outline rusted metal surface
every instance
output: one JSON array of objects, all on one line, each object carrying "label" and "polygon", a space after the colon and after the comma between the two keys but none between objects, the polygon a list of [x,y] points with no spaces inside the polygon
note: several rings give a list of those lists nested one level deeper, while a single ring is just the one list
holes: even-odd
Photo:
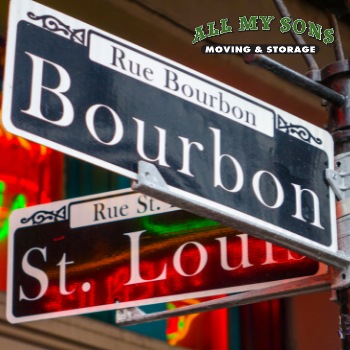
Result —
[{"label": "rusted metal surface", "polygon": [[349,308],[349,289],[343,289],[339,291],[338,292],[338,299],[340,306],[340,326],[338,332],[338,333],[340,337],[342,346],[342,350],[348,350],[350,345],[349,338],[350,325]]},{"label": "rusted metal surface", "polygon": [[[350,99],[350,68],[349,61],[345,59],[337,22],[334,14],[328,14],[330,25],[334,28],[335,34],[334,50],[337,61],[330,64],[321,70],[321,83],[346,97],[346,101],[342,106],[338,106],[330,101],[326,106],[328,114],[328,130],[332,134],[335,144],[335,166],[343,178],[343,197],[341,201],[337,202],[337,225],[338,247],[348,255],[350,251],[350,217],[349,213],[350,207],[348,204],[350,199]],[[336,294],[337,298],[336,302],[340,305],[340,326],[338,332],[341,340],[342,350],[349,350],[350,342],[349,336],[350,326],[349,305],[350,269],[347,267],[333,270],[332,289],[337,290]],[[350,4],[349,0],[346,2]]]},{"label": "rusted metal surface", "polygon": [[335,144],[335,155],[350,152],[350,102],[349,98],[350,94],[350,67],[348,59],[332,63],[321,70],[321,78],[324,85],[337,92],[347,97],[345,103],[339,107],[330,101],[327,105],[327,110],[329,118],[328,121],[328,131],[332,134]]}]

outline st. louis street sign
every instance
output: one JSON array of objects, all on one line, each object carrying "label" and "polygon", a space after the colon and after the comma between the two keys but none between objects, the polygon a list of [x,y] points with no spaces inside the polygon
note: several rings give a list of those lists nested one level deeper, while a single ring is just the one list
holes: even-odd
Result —
[{"label": "st. louis street sign", "polygon": [[[169,196],[162,199],[248,233],[317,258],[320,252],[333,253],[337,251],[334,199],[334,195],[325,181],[324,173],[327,168],[333,169],[333,141],[327,132],[266,103],[167,59],[63,14],[28,0],[13,0],[11,4],[4,90],[3,123],[8,131],[131,178],[138,181],[138,162],[144,161],[155,166],[166,183]],[[184,205],[172,201],[171,196],[182,197]],[[186,201],[197,205],[186,205]]]},{"label": "st. louis street sign", "polygon": [[7,319],[13,323],[136,306],[154,303],[238,292],[272,286],[276,284],[302,278],[308,283],[308,276],[325,274],[327,269],[325,265],[266,242],[236,231],[144,195],[127,190],[122,190],[56,202],[14,211],[10,218],[8,266]]}]

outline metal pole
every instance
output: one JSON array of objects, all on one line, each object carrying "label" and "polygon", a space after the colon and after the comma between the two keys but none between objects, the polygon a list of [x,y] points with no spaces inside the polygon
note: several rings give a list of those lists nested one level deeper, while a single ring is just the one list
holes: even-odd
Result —
[{"label": "metal pole", "polygon": [[[336,144],[335,151],[336,166],[345,179],[349,178],[350,158],[350,140],[347,130],[350,126],[350,111],[349,102],[347,101],[342,108],[333,107],[330,105],[327,106],[329,117],[329,127]],[[328,18],[330,25],[334,30],[335,39],[334,44],[334,49],[337,62],[330,65],[324,69],[323,80],[327,85],[343,94],[349,98],[350,96],[350,71],[349,63],[345,59],[337,21],[335,15],[327,11]],[[349,312],[350,280],[349,269],[342,270],[334,270],[333,279],[333,288],[339,287],[343,287],[337,291],[337,301],[340,306],[340,324],[339,333],[341,340],[342,350],[350,350],[350,319]],[[350,252],[350,220],[346,210],[338,220],[338,247],[348,253]],[[345,188],[344,193],[344,199],[338,203],[339,208],[345,206],[341,204],[350,198],[350,190]],[[350,5],[350,0],[346,2]]]},{"label": "metal pole", "polygon": [[[335,156],[335,169],[337,169],[342,180],[345,185],[340,189],[342,193],[341,199],[337,204],[338,218],[337,222],[338,240],[338,249],[344,252],[348,257],[350,254],[350,65],[349,60],[340,60],[332,63],[322,69],[319,73],[320,83],[317,83],[265,56],[253,54],[254,55],[243,55],[246,63],[258,65],[291,82],[307,90],[312,92],[328,101],[326,105],[328,116],[328,130],[331,134],[334,140],[335,148],[334,152]],[[349,350],[349,334],[350,328],[349,305],[350,270],[349,266],[341,269],[334,268],[333,275],[332,288],[337,291],[337,301],[341,306],[340,314],[341,324],[339,332],[342,342],[342,350]],[[342,57],[342,52],[340,40],[340,36],[338,36],[338,45],[335,50],[337,59]]]},{"label": "metal pole", "polygon": [[327,14],[330,25],[334,30],[334,48],[336,59],[337,61],[341,61],[345,59],[344,53],[340,36],[338,24],[335,15],[327,11]]},{"label": "metal pole", "polygon": [[[319,70],[319,68],[314,58],[311,54],[303,53],[302,52],[303,57],[306,62],[308,66],[309,70]],[[273,0],[276,6],[282,17],[291,17],[288,10],[283,1],[284,0]],[[303,38],[303,37],[297,34],[292,30],[290,32],[296,44],[301,45],[305,45],[306,43]]]},{"label": "metal pole", "polygon": [[[335,145],[335,166],[344,184],[342,191],[341,199],[337,204],[337,217],[338,249],[342,251],[348,256],[350,255],[350,67],[349,60],[345,60],[337,21],[333,14],[328,13],[328,19],[335,32],[334,50],[337,61],[325,67],[318,72],[311,58],[303,55],[311,70],[307,75],[316,79],[319,83],[310,84],[304,76],[263,55],[243,55],[246,63],[260,66],[289,81],[325,99],[328,115],[328,130],[332,135]],[[350,317],[349,313],[350,289],[350,267],[345,267],[341,269],[333,269],[332,289],[337,292],[335,301],[340,305],[340,324],[339,333],[342,345],[342,350],[350,350]],[[282,0],[274,0],[274,1],[282,16],[290,16]],[[294,39],[298,44],[302,38],[297,36],[292,32]],[[350,11],[350,0],[345,1]]]},{"label": "metal pole", "polygon": [[330,102],[336,106],[340,107],[346,102],[346,97],[330,89],[319,83],[314,81],[295,71],[264,55],[258,54],[244,54],[243,56],[246,63],[252,65],[257,65],[266,69],[286,80],[316,95]]},{"label": "metal pole", "polygon": [[[349,101],[350,95],[350,70],[349,61],[344,59],[344,55],[337,23],[334,15],[328,13],[329,21],[335,31],[335,41],[334,48],[337,61],[327,66],[321,70],[321,78],[324,85],[348,98],[341,108],[335,105],[331,102],[327,103],[328,121],[328,130],[332,134],[335,144],[335,167],[344,179],[347,185],[350,179],[350,105]],[[350,268],[344,268],[339,270],[335,269],[333,271],[332,288],[336,290],[336,300],[340,307],[340,324],[339,333],[341,340],[342,350],[349,350],[350,346],[349,332],[350,328],[349,306]],[[338,209],[337,232],[338,230],[338,249],[342,249],[348,256],[350,252],[350,211],[347,209],[343,211]],[[350,202],[350,186],[343,186],[343,199],[337,202],[337,208],[345,208],[346,203]]]},{"label": "metal pole", "polygon": [[246,292],[208,301],[193,305],[188,306],[181,308],[148,314],[143,314],[133,309],[126,309],[130,312],[120,312],[123,316],[116,319],[117,324],[121,326],[127,326],[166,319],[195,313],[211,311],[219,309],[239,306],[264,301],[280,298],[291,297],[304,294],[320,292],[330,290],[330,275],[321,275],[308,278],[306,281],[302,279],[300,280],[286,283],[282,283],[272,287]]}]

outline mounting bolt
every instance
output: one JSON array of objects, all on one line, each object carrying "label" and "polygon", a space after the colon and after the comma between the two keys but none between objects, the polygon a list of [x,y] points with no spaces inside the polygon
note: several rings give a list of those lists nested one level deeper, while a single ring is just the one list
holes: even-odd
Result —
[{"label": "mounting bolt", "polygon": [[332,178],[333,177],[335,180],[337,178],[337,174],[333,174]]}]

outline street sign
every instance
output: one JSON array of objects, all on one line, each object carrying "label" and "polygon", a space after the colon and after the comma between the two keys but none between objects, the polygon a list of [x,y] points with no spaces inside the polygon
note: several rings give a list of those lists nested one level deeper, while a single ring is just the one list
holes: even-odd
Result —
[{"label": "street sign", "polygon": [[[339,260],[332,258],[337,250],[335,210],[335,198],[324,177],[325,169],[333,169],[333,142],[329,133],[275,107],[181,65],[75,19],[29,0],[13,0],[11,4],[4,90],[3,122],[8,131],[136,180],[139,180],[138,165],[141,160],[155,166],[166,183],[166,194],[161,199],[245,232],[321,260],[324,254],[328,254],[327,264],[339,264]],[[175,196],[182,198],[180,202],[172,201]]]},{"label": "street sign", "polygon": [[126,190],[112,192],[55,202],[14,211],[10,218],[8,265],[7,318],[13,323],[106,310],[110,310],[163,302],[238,292],[272,286],[282,282],[294,281],[304,277],[307,286],[308,276],[326,274],[326,266],[307,258],[200,217],[141,194]]}]

